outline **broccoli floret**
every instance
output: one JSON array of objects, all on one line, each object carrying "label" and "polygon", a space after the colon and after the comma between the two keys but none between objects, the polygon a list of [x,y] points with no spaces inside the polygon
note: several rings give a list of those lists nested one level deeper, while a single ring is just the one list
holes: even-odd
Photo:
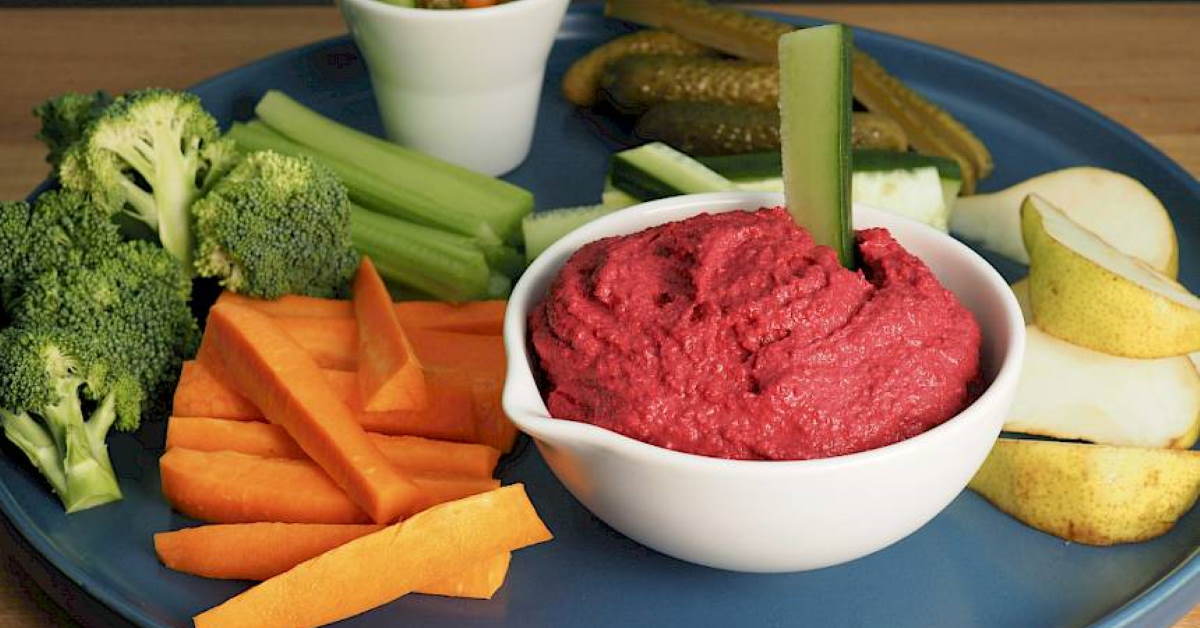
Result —
[{"label": "broccoli floret", "polygon": [[232,291],[269,299],[292,293],[328,297],[343,294],[358,262],[350,241],[350,207],[346,189],[328,168],[309,158],[287,156],[270,151],[252,152],[193,206],[197,244],[196,272],[201,276],[220,278],[221,284]]},{"label": "broccoli floret", "polygon": [[64,187],[89,193],[99,205],[111,213],[126,212],[156,231],[163,246],[190,270],[193,257],[190,206],[237,158],[229,140],[221,139],[215,119],[203,109],[198,98],[192,94],[164,89],[148,89],[131,92],[117,98],[87,125],[80,140],[67,150],[57,173]]},{"label": "broccoli floret", "polygon": [[37,136],[49,149],[46,159],[52,166],[57,167],[66,151],[81,138],[85,128],[94,119],[112,102],[111,96],[101,90],[91,93],[67,93],[46,101],[34,109],[34,115],[41,120],[41,128]]},{"label": "broccoli floret", "polygon": [[134,430],[142,417],[163,408],[183,360],[194,353],[199,334],[189,307],[190,279],[183,266],[166,251],[146,241],[121,241],[106,213],[88,204],[83,196],[68,191],[44,193],[33,206],[11,203],[0,206],[0,241],[14,243],[12,264],[7,268],[5,312],[11,324],[0,333],[0,418],[7,437],[21,448],[52,485],[69,512],[118,499],[120,495],[103,440],[111,427]]},{"label": "broccoli floret", "polygon": [[188,305],[190,281],[177,262],[163,250],[147,242],[129,241],[109,250],[105,259],[93,265],[81,265],[47,271],[27,282],[9,315],[15,326],[45,326],[68,330],[82,338],[89,338],[98,354],[120,360],[120,370],[134,377],[144,392],[144,402],[141,406],[121,407],[119,428],[135,429],[142,415],[162,410],[184,359],[193,354],[198,342],[198,328]]},{"label": "broccoli floret", "polygon": [[11,301],[19,295],[19,288],[31,278],[51,269],[95,263],[105,258],[121,241],[118,227],[111,221],[110,216],[81,193],[66,191],[49,191],[40,195],[34,205],[22,202],[0,203],[0,250],[4,251],[0,259],[0,309],[11,309]]}]

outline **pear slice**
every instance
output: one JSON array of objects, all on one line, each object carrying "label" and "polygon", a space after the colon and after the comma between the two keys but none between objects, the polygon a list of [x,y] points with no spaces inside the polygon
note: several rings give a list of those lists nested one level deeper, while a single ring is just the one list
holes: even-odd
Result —
[{"label": "pear slice", "polygon": [[1146,360],[1130,359],[1097,352],[1062,341],[1030,325],[1027,329],[1025,359],[1014,402],[1003,430],[1120,446],[1189,448],[1194,444],[1200,424],[1200,377],[1190,359],[1184,356]]},{"label": "pear slice", "polygon": [[999,192],[961,197],[955,202],[950,222],[950,231],[959,237],[978,242],[986,248],[1022,263],[1030,263],[1021,234],[1020,207],[1026,196],[1035,193],[1059,207],[1071,218],[1122,252],[1142,260],[1173,279],[1176,275],[1178,263],[1176,234],[1168,213],[1155,195],[1135,179],[1113,171],[1091,167],[1073,167],[1040,175]]},{"label": "pear slice", "polygon": [[1029,295],[1035,323],[1044,331],[1074,344],[1115,355],[1139,358],[1152,358],[1186,354],[1200,349],[1200,300],[1181,285],[1137,259],[1122,253],[1072,220],[1063,212],[1035,194],[1022,204],[1022,232],[1031,257]]},{"label": "pear slice", "polygon": [[1030,302],[1029,293],[1029,285],[1028,276],[1012,283],[1010,287],[1021,310],[1023,318],[1026,323],[1033,323],[1033,314]]},{"label": "pear slice", "polygon": [[1087,444],[1000,438],[969,486],[1002,511],[1037,529],[1070,541],[1095,545],[1109,545],[1144,541],[1165,534],[1182,515],[1190,509],[1200,494],[1200,452],[1185,450],[1129,448]]}]

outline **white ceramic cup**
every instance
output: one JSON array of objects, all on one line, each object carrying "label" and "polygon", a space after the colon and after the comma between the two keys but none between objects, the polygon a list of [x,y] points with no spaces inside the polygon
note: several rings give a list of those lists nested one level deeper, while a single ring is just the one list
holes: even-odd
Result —
[{"label": "white ceramic cup", "polygon": [[385,130],[392,141],[492,176],[513,170],[525,159],[530,149],[547,57],[569,0],[517,0],[479,9],[435,10],[400,7],[377,0],[340,0],[341,12],[366,62]]},{"label": "white ceramic cup", "polygon": [[653,446],[586,423],[551,418],[535,381],[527,339],[527,318],[567,259],[583,244],[605,237],[629,233],[698,214],[783,205],[783,195],[772,193],[728,192],[675,197],[641,204],[595,220],[563,237],[535,260],[513,290],[506,314],[504,333],[508,367],[502,407],[518,427],[531,436],[555,475],[584,506],[609,525],[644,545],[683,560],[737,571],[780,572],[821,568],[864,556],[906,537],[934,517],[961,492],[990,451],[1013,400],[1024,350],[1025,328],[1019,306],[1004,280],[984,259],[950,236],[912,220],[856,204],[853,212],[856,228],[885,226],[902,245],[922,259],[974,315],[982,328],[982,372],[989,385],[977,400],[950,420],[918,436],[881,448],[833,458],[796,461],[745,461],[705,457]]}]

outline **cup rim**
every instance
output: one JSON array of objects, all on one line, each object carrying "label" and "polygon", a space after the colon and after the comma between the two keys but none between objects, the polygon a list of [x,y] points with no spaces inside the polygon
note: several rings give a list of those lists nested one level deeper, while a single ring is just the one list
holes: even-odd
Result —
[{"label": "cup rim", "polygon": [[421,20],[438,23],[467,22],[491,19],[523,11],[532,11],[544,5],[565,4],[570,0],[511,0],[486,7],[465,9],[441,10],[399,6],[380,0],[338,0],[339,3],[352,3],[366,10],[386,16],[404,19]]},{"label": "cup rim", "polygon": [[982,275],[990,288],[999,295],[1003,305],[1002,330],[1007,342],[994,377],[972,403],[944,422],[924,432],[898,442],[865,451],[824,458],[800,460],[747,460],[712,457],[659,447],[582,421],[555,418],[544,412],[528,412],[530,394],[544,411],[544,401],[532,373],[532,365],[527,353],[526,319],[536,297],[532,286],[550,272],[550,259],[607,235],[605,231],[628,220],[632,213],[678,210],[681,206],[696,207],[698,214],[706,206],[738,203],[748,207],[770,207],[783,205],[783,197],[780,193],[736,191],[679,196],[641,203],[594,220],[557,241],[532,263],[512,290],[504,322],[504,342],[508,364],[502,403],[504,411],[519,428],[533,434],[551,434],[582,444],[611,449],[644,462],[685,467],[691,470],[736,473],[823,472],[840,468],[881,462],[928,447],[989,419],[990,408],[1003,402],[1003,396],[1016,386],[1024,351],[1026,325],[1015,297],[998,271],[971,248],[942,232],[920,222],[855,202],[853,213],[875,214],[926,231]]}]

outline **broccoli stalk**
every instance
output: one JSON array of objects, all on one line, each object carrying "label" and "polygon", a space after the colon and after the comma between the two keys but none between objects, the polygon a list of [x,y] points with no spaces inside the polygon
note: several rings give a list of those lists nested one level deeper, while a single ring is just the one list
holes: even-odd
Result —
[{"label": "broccoli stalk", "polygon": [[10,328],[0,350],[4,363],[0,378],[6,388],[7,406],[17,410],[0,409],[0,417],[6,437],[23,451],[36,468],[46,477],[69,513],[121,499],[121,493],[107,451],[105,437],[117,418],[117,388],[110,390],[96,406],[89,419],[85,420],[81,394],[88,385],[77,373],[79,366],[47,332]]},{"label": "broccoli stalk", "polygon": [[159,89],[148,89],[123,94],[102,111],[88,124],[79,141],[67,150],[58,172],[64,187],[89,193],[111,213],[125,212],[156,231],[164,248],[190,269],[193,257],[190,208],[193,201],[237,160],[237,156],[230,141],[220,139],[216,121],[202,107],[197,97],[188,93]]}]

